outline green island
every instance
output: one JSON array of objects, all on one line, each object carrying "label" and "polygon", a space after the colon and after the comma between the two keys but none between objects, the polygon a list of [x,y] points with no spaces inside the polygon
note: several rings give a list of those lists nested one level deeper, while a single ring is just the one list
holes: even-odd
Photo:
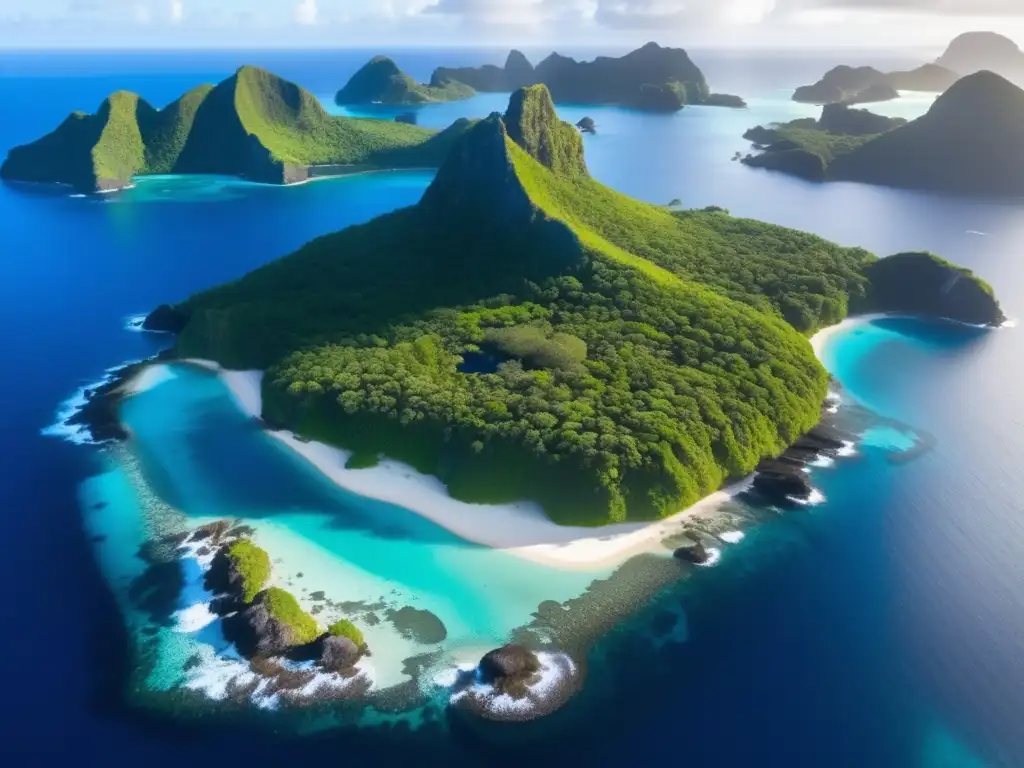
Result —
[{"label": "green island", "polygon": [[866,66],[860,67],[838,66],[829,71],[816,84],[799,87],[793,94],[792,100],[805,103],[820,104],[844,103],[848,104],[880,102],[899,98],[901,90],[943,93],[958,80],[961,75],[937,64],[926,64],[913,70],[884,73],[872,67]]},{"label": "green island", "polygon": [[315,619],[303,610],[294,596],[286,590],[276,587],[271,587],[258,594],[253,602],[263,606],[270,618],[289,630],[291,634],[290,645],[302,645],[314,642],[321,635]]},{"label": "green island", "polygon": [[[754,167],[780,171],[819,181],[843,180],[977,196],[1018,196],[1024,193],[1024,91],[998,75],[984,71],[963,78],[936,100],[925,116],[905,124],[841,106],[827,107],[821,121],[801,120],[779,126],[757,127],[745,135],[762,149],[759,154],[749,155],[742,162]],[[847,111],[845,126],[825,120],[830,108]],[[856,132],[878,128],[878,134]]]},{"label": "green island", "polygon": [[231,570],[237,575],[240,600],[247,604],[252,602],[271,576],[271,563],[268,553],[247,539],[240,539],[227,547],[226,554]]},{"label": "green island", "polygon": [[30,144],[14,148],[0,168],[0,177],[8,180],[66,184],[83,193],[129,187],[134,177],[157,174],[227,174],[267,183],[295,183],[314,177],[385,168],[438,167],[455,139],[470,123],[461,120],[441,133],[401,123],[330,116],[311,93],[264,70],[247,65],[216,86],[199,86],[160,111],[135,94],[120,90],[106,99],[95,114],[73,113],[55,131]]},{"label": "green island", "polygon": [[263,369],[263,420],[368,456],[392,456],[441,479],[454,497],[475,503],[535,499],[555,522],[594,525],[669,516],[782,452],[818,423],[829,379],[805,336],[854,312],[897,310],[889,280],[913,280],[917,269],[940,270],[987,298],[964,304],[959,291],[921,289],[920,313],[994,325],[1004,319],[994,298],[978,279],[922,253],[904,257],[897,273],[872,268],[879,260],[862,249],[840,247],[810,234],[728,215],[723,210],[679,211],[630,199],[589,177],[578,130],[558,119],[548,88],[538,84],[515,92],[504,115],[494,113],[462,134],[419,204],[314,240],[295,253],[160,312],[168,330],[177,331],[176,355],[212,359],[231,369]]},{"label": "green island", "polygon": [[332,637],[343,637],[349,639],[358,647],[362,647],[366,644],[362,631],[357,628],[352,622],[346,619],[341,619],[331,625],[328,629],[328,635]]},{"label": "green island", "polygon": [[662,47],[652,42],[622,57],[599,57],[590,62],[580,62],[554,52],[534,67],[520,51],[512,50],[503,68],[492,65],[476,68],[437,68],[430,83],[438,88],[457,81],[482,92],[509,92],[528,85],[545,84],[556,103],[613,104],[649,111],[674,112],[689,104],[742,108],[746,106],[742,98],[733,95],[711,93],[704,75],[683,49]]},{"label": "green island", "polygon": [[456,80],[434,81],[429,85],[421,84],[401,70],[393,60],[384,56],[378,56],[373,58],[352,76],[346,85],[336,94],[335,101],[338,105],[364,105],[373,104],[396,105],[411,105],[465,99],[475,94],[473,88]]},{"label": "green island", "polygon": [[965,75],[988,69],[1019,84],[1024,83],[1024,51],[1011,39],[1003,35],[989,31],[975,31],[961,34],[953,40],[936,63],[941,66]]}]

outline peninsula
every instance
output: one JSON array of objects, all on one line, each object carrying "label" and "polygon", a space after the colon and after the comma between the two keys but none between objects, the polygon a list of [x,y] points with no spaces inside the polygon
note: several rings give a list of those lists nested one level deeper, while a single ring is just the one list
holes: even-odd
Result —
[{"label": "peninsula", "polygon": [[436,87],[455,81],[467,84],[480,91],[505,92],[529,85],[542,84],[547,86],[555,103],[612,104],[650,111],[675,112],[687,105],[697,104],[743,108],[746,103],[738,96],[711,93],[704,75],[683,49],[662,47],[652,42],[620,58],[600,57],[590,62],[580,62],[553,52],[534,68],[521,52],[512,50],[503,68],[490,65],[478,68],[437,68],[430,84]]},{"label": "peninsula", "polygon": [[980,196],[1018,196],[1024,194],[1024,91],[992,72],[981,72],[962,78],[933,104],[926,115],[904,125],[876,116],[856,118],[861,124],[879,128],[875,135],[838,130],[803,120],[769,129],[759,127],[746,135],[762,147],[761,153],[744,158],[746,165],[782,171],[817,180],[843,180]]},{"label": "peninsula", "polygon": [[264,70],[247,65],[216,86],[201,85],[159,111],[135,94],[120,90],[106,99],[95,114],[73,113],[55,131],[30,144],[14,148],[0,168],[0,179],[63,184],[85,193],[125,188],[138,176],[158,174],[227,174],[272,184],[297,183],[316,176],[337,175],[353,171],[405,167],[439,167],[454,138],[466,130],[470,121],[461,120],[441,133],[392,121],[361,120],[330,116],[311,93]]},{"label": "peninsula", "polygon": [[[827,390],[827,377],[805,336],[854,312],[906,308],[892,281],[920,281],[917,311],[975,322],[999,322],[1002,316],[990,290],[973,276],[924,253],[903,257],[894,271],[862,249],[843,248],[808,234],[731,216],[719,211],[672,211],[620,195],[589,177],[579,131],[558,119],[547,87],[536,85],[514,92],[505,115],[493,114],[461,135],[419,204],[322,238],[233,282],[161,310],[161,326],[178,333],[174,354],[216,361],[228,369],[263,369],[261,414],[266,423],[349,449],[351,467],[371,466],[386,455],[441,479],[455,499],[488,504],[534,499],[556,523],[592,525],[666,518],[783,451],[817,425]],[[957,279],[935,283],[936,269]]]},{"label": "peninsula", "polygon": [[364,105],[373,104],[396,105],[411,105],[465,99],[476,93],[473,88],[455,80],[445,80],[424,86],[402,71],[392,59],[377,55],[353,75],[345,86],[336,94],[335,101],[338,105]]}]

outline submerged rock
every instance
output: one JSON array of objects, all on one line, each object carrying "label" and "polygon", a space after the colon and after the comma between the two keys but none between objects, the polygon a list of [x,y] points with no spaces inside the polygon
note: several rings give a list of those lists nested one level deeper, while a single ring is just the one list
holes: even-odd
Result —
[{"label": "submerged rock", "polygon": [[805,500],[810,497],[814,489],[807,476],[801,468],[788,466],[776,463],[759,471],[755,477],[753,483],[754,490],[771,503],[785,505],[794,499]]},{"label": "submerged rock", "polygon": [[447,637],[447,630],[441,619],[431,612],[426,610],[406,606],[396,610],[388,610],[387,617],[403,636],[416,642],[424,644],[433,644],[441,642]]},{"label": "submerged rock", "polygon": [[596,124],[592,117],[586,116],[576,123],[576,127],[583,133],[596,134]]}]

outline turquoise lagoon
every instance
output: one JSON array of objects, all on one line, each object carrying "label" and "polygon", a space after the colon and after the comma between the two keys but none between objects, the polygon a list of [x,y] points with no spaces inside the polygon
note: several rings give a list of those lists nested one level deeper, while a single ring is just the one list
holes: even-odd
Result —
[{"label": "turquoise lagoon", "polygon": [[[373,656],[360,664],[360,676],[373,682],[361,719],[369,723],[396,716],[396,709],[419,723],[424,710],[446,708],[456,670],[472,668],[487,649],[526,636],[555,653],[569,651],[582,666],[595,643],[616,624],[641,614],[690,571],[670,558],[671,540],[620,566],[578,570],[556,568],[466,541],[414,512],[343,490],[240,410],[230,390],[215,373],[191,364],[173,363],[152,368],[141,391],[124,401],[121,416],[132,437],[127,443],[104,451],[105,468],[82,488],[88,530],[96,538],[100,563],[118,594],[143,659],[137,683],[149,693],[195,692],[214,705],[253,679],[247,665],[225,639],[202,586],[203,566],[194,546],[175,555],[176,566],[154,566],[144,553],[159,540],[225,518],[250,527],[253,539],[270,553],[273,563],[272,583],[290,590],[323,627],[342,617],[362,627]],[[829,340],[824,359],[833,373],[858,370],[860,360],[883,344],[900,343],[926,351],[931,325],[905,319],[852,324]],[[920,448],[922,438],[909,426],[875,415],[856,402],[855,391],[843,390],[839,421],[861,438],[859,449],[898,457]],[[717,538],[719,550],[748,550],[751,539],[741,531],[777,519],[781,510],[737,499],[695,525]],[[443,622],[446,637],[423,639],[394,619],[400,608],[428,611]],[[655,648],[688,640],[686,612],[675,611],[676,619],[656,633],[639,632]],[[261,708],[278,708],[280,700],[257,689],[248,700]],[[330,687],[326,677],[302,689],[310,700]],[[339,721],[329,715],[303,727],[330,727]],[[829,473],[836,463],[824,460],[813,472]],[[400,692],[403,705],[391,701]]]}]

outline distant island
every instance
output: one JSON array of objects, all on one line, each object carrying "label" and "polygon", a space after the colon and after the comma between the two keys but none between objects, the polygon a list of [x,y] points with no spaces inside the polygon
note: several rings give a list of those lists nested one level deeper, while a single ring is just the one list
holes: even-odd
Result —
[{"label": "distant island", "polygon": [[971,74],[984,70],[992,71],[1020,85],[1024,85],[1024,53],[1014,41],[1002,35],[992,32],[969,32],[955,38],[941,57],[937,60],[937,64],[965,75]]},{"label": "distant island", "polygon": [[912,70],[884,73],[872,67],[837,66],[828,72],[816,84],[799,87],[792,96],[795,101],[816,104],[844,103],[849,104],[880,102],[898,98],[901,91],[914,91],[944,93],[961,77],[983,71],[991,71],[1024,86],[1024,52],[1009,38],[993,32],[969,32],[959,36],[952,41],[943,55],[933,63],[929,63]]},{"label": "distant island", "polygon": [[741,108],[747,106],[739,96],[711,93],[704,75],[683,49],[662,47],[652,42],[620,58],[600,57],[590,62],[580,62],[554,52],[534,67],[520,51],[512,50],[504,67],[489,65],[477,68],[438,68],[433,75],[430,86],[443,87],[446,83],[461,82],[481,92],[508,92],[527,85],[545,84],[557,103],[612,104],[655,112],[675,112],[687,105],[703,105]]},{"label": "distant island", "polygon": [[475,94],[474,88],[455,80],[447,80],[424,86],[402,71],[392,59],[377,55],[352,76],[346,85],[336,94],[335,101],[338,105],[364,105],[373,104],[396,105],[411,105],[465,99]]},{"label": "distant island", "polygon": [[6,180],[64,184],[85,193],[125,188],[138,176],[158,174],[228,174],[266,183],[281,184],[300,182],[314,177],[385,168],[439,166],[456,136],[471,124],[464,119],[441,133],[392,121],[362,120],[330,116],[311,93],[264,70],[246,65],[217,86],[203,85],[158,111],[137,95],[122,90],[109,96],[95,114],[73,113],[55,131],[30,144],[14,148],[0,168],[0,177]]},{"label": "distant island", "polygon": [[[926,115],[905,125],[889,119],[840,107],[847,115],[847,126],[826,123],[831,108],[826,106],[821,122],[802,120],[778,126],[754,128],[745,135],[759,146],[760,153],[743,158],[746,165],[782,171],[813,180],[845,180],[971,195],[994,196],[1021,196],[1024,192],[1024,91],[992,72],[980,72],[963,78],[936,100]],[[877,134],[862,133],[877,128]],[[859,130],[849,130],[855,122]]]},{"label": "distant island", "polygon": [[178,333],[173,355],[216,361],[230,369],[263,369],[263,422],[352,450],[350,467],[366,467],[387,455],[441,479],[455,499],[488,504],[533,498],[556,523],[593,525],[668,517],[785,450],[818,424],[829,381],[805,336],[854,312],[905,310],[971,322],[997,324],[1003,317],[989,288],[974,276],[927,253],[880,261],[862,249],[844,248],[803,232],[730,216],[719,209],[678,212],[625,197],[589,177],[579,130],[558,119],[547,87],[538,84],[514,92],[506,112],[479,121],[460,136],[419,204],[326,236],[229,284],[153,313],[147,326]]},{"label": "distant island", "polygon": [[886,101],[899,98],[901,90],[944,92],[960,77],[956,72],[935,64],[927,64],[914,70],[884,73],[872,67],[862,67],[836,66],[815,84],[798,88],[793,95],[793,101],[816,104],[828,104],[837,103],[856,104]]}]

